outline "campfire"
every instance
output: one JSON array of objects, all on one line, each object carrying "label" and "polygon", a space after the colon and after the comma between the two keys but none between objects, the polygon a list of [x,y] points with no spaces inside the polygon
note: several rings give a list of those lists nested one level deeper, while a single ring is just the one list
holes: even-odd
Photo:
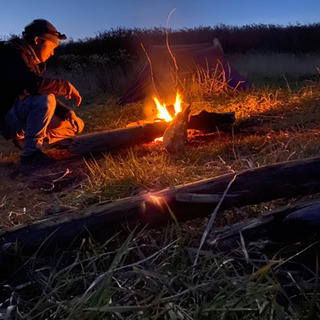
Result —
[{"label": "campfire", "polygon": [[[183,152],[188,136],[188,129],[200,131],[204,134],[227,130],[229,131],[235,120],[234,112],[226,113],[216,113],[203,110],[199,113],[195,114],[190,114],[191,110],[191,104],[186,104],[183,100],[182,94],[178,91],[176,95],[174,104],[159,103],[160,98],[153,97],[154,104],[157,108],[149,120],[141,120],[130,123],[124,128],[112,130],[107,130],[100,132],[76,136],[68,140],[66,147],[72,153],[77,154],[81,154],[110,151],[135,144],[142,143],[153,143],[161,141],[166,150],[171,153]],[[154,106],[149,105],[149,110],[154,108]]]}]

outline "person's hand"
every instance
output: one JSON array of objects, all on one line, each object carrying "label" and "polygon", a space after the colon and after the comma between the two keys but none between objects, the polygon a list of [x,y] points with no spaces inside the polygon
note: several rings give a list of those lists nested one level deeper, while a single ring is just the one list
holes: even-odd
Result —
[{"label": "person's hand", "polygon": [[78,118],[73,110],[70,110],[65,117],[65,120],[69,121],[71,125],[75,128],[76,128],[76,132],[74,133],[78,134],[81,133],[84,127],[84,122],[79,118]]},{"label": "person's hand", "polygon": [[76,100],[77,104],[78,107],[81,104],[82,98],[79,93],[71,83],[69,83],[69,91],[67,95],[66,94],[65,98],[70,100],[73,96]]}]

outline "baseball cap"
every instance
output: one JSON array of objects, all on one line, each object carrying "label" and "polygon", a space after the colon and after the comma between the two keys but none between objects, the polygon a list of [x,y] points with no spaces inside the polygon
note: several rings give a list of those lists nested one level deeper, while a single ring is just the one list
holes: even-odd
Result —
[{"label": "baseball cap", "polygon": [[59,40],[64,40],[67,38],[65,34],[61,34],[50,22],[44,19],[36,19],[31,22],[31,23],[27,25],[22,33],[24,37],[29,36],[41,36],[41,37],[54,43],[57,45],[59,44]]}]

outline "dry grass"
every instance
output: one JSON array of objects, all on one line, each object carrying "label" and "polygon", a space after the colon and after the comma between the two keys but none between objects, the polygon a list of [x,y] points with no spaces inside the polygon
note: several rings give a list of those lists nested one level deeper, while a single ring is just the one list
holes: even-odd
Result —
[{"label": "dry grass", "polygon": [[[282,250],[271,260],[265,256],[246,261],[241,246],[229,254],[213,252],[209,246],[202,249],[196,266],[192,267],[195,251],[205,226],[204,220],[156,230],[143,231],[140,235],[133,232],[126,238],[116,236],[103,244],[94,244],[90,239],[75,251],[58,252],[47,260],[37,256],[25,257],[19,255],[19,249],[12,254],[20,261],[13,260],[21,267],[21,280],[1,283],[4,299],[0,303],[0,319],[6,312],[13,319],[214,319],[315,319],[319,311],[319,296],[316,290],[319,276],[309,270],[312,274],[309,280],[293,281],[290,285],[295,294],[290,296],[274,271],[285,265],[287,257]],[[232,133],[219,132],[211,135],[191,134],[184,154],[172,156],[167,153],[161,144],[140,145],[101,156],[78,158],[59,151],[49,151],[56,157],[63,157],[63,161],[51,168],[32,172],[21,171],[18,165],[19,151],[12,148],[10,142],[0,141],[1,154],[0,223],[3,228],[43,217],[46,211],[54,206],[71,205],[80,208],[105,200],[114,199],[185,183],[236,171],[284,161],[318,156],[320,149],[320,87],[316,83],[294,90],[288,86],[274,88],[266,86],[257,87],[244,92],[229,92],[211,96],[202,101],[192,102],[192,113],[204,109],[217,112],[235,111],[237,120]],[[87,124],[84,132],[123,127],[128,123],[143,118],[143,104],[134,104],[121,107],[115,105],[114,99],[100,96],[99,100],[89,100],[77,111]],[[281,201],[243,208],[226,212],[219,220],[219,225],[225,225],[276,207]],[[298,257],[304,249],[296,243]],[[283,273],[292,275],[290,269],[283,268]],[[52,182],[63,176],[57,185]]]},{"label": "dry grass", "polygon": [[304,78],[313,77],[317,75],[317,68],[319,65],[319,58],[318,54],[299,54],[301,55],[286,53],[274,53],[270,54],[254,53],[248,54],[232,54],[227,57],[231,64],[233,66],[242,74],[249,79],[252,79],[253,81],[271,79],[283,78],[284,74],[288,78],[297,80],[299,77]]},{"label": "dry grass", "polygon": [[[286,268],[290,263],[290,254],[300,255],[304,252],[312,250],[312,246],[304,247],[298,244],[287,253],[283,249],[271,261],[265,256],[258,257],[248,253],[251,258],[247,262],[240,246],[229,253],[212,252],[211,248],[207,246],[201,250],[197,263],[193,265],[195,257],[194,243],[190,243],[190,237],[196,231],[182,226],[177,228],[171,227],[152,233],[144,231],[140,233],[132,231],[126,238],[116,236],[105,243],[98,245],[90,241],[82,245],[77,252],[57,253],[49,259],[41,259],[36,255],[24,260],[24,264],[18,275],[23,280],[22,275],[27,271],[32,281],[21,282],[21,280],[5,287],[7,299],[0,306],[0,315],[6,313],[12,319],[81,319],[85,320],[116,319],[247,319],[316,319],[319,299],[319,294],[311,288],[317,281],[318,275],[309,271],[309,282],[297,279],[297,274],[292,274]],[[290,287],[286,288],[287,282],[282,280],[281,274],[287,274],[295,278]],[[298,295],[290,295],[291,291],[297,291]]]},{"label": "dry grass", "polygon": [[199,66],[196,66],[196,71],[190,80],[190,81],[184,84],[184,88],[185,90],[184,95],[187,100],[192,101],[201,101],[206,100],[211,97],[228,93],[229,94],[236,91],[236,88],[231,87],[227,78],[227,74],[231,74],[231,70],[225,70],[220,62],[218,62],[215,68],[211,70],[207,65],[207,68],[203,68]]},{"label": "dry grass", "polygon": [[[49,172],[27,173],[20,172],[17,164],[19,153],[9,142],[1,140],[1,172],[3,184],[0,188],[0,223],[2,227],[10,225],[9,220],[19,223],[43,216],[45,210],[55,205],[69,205],[83,207],[96,202],[128,196],[149,190],[156,190],[219,175],[225,173],[285,161],[315,156],[319,155],[320,101],[320,89],[316,83],[311,86],[306,86],[294,92],[287,89],[266,87],[256,88],[243,92],[222,94],[192,104],[192,112],[196,113],[203,109],[216,112],[235,112],[237,121],[233,133],[220,133],[208,135],[191,134],[184,154],[173,156],[168,154],[161,144],[150,144],[137,146],[101,157],[68,160],[69,155],[62,155],[57,151],[53,156],[64,157],[65,161],[53,168],[52,172],[57,174],[68,169],[73,172],[65,179],[67,185],[46,192],[47,187],[39,184],[39,180],[43,180]],[[86,122],[85,132],[95,131],[123,127],[130,122],[143,119],[143,105],[133,104],[121,107],[115,105],[115,100],[101,95],[99,99],[86,101],[83,106],[77,109],[78,113]],[[10,220],[9,216],[16,218]]]},{"label": "dry grass", "polygon": [[[289,92],[285,90],[266,88],[216,97],[216,100],[193,103],[191,110],[195,113],[205,108],[207,111],[224,112],[235,111],[237,120],[233,134],[220,133],[211,135],[189,135],[189,142],[186,147],[185,154],[173,156],[168,154],[160,144],[139,145],[112,155],[106,155],[100,159],[87,159],[86,164],[88,171],[88,183],[84,189],[72,199],[74,195],[69,195],[68,199],[74,205],[83,205],[81,199],[95,199],[99,201],[133,195],[148,190],[157,190],[167,187],[219,175],[224,173],[271,164],[279,162],[315,156],[319,155],[319,134],[320,116],[318,108],[320,102],[319,87],[303,87],[299,92]],[[127,105],[116,112],[121,119],[129,119],[128,114],[132,114],[133,120],[139,119],[140,112],[133,112],[132,108],[136,108],[140,105]]]}]

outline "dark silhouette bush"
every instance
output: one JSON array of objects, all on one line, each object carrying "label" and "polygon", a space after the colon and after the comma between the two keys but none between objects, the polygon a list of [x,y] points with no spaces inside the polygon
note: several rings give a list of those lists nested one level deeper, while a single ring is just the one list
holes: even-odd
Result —
[{"label": "dark silhouette bush", "polygon": [[[234,26],[220,25],[213,27],[208,27],[186,28],[178,30],[174,30],[168,29],[169,40],[169,44],[187,44],[207,42],[211,42],[215,37],[219,39],[223,47],[226,54],[255,52],[266,53],[289,53],[300,54],[313,52],[314,53],[320,52],[320,24],[296,25],[283,26],[279,25],[271,25],[256,24],[238,27]],[[57,48],[55,56],[51,59],[50,64],[52,67],[59,65],[60,56],[67,55],[73,55],[72,61],[76,59],[81,65],[87,65],[92,60],[91,56],[102,55],[105,65],[120,65],[123,67],[129,67],[135,61],[145,55],[141,47],[142,43],[146,48],[150,45],[157,44],[165,44],[166,30],[163,28],[143,29],[137,28],[131,29],[121,28],[117,28],[98,33],[97,36],[76,41],[71,40]]]}]

